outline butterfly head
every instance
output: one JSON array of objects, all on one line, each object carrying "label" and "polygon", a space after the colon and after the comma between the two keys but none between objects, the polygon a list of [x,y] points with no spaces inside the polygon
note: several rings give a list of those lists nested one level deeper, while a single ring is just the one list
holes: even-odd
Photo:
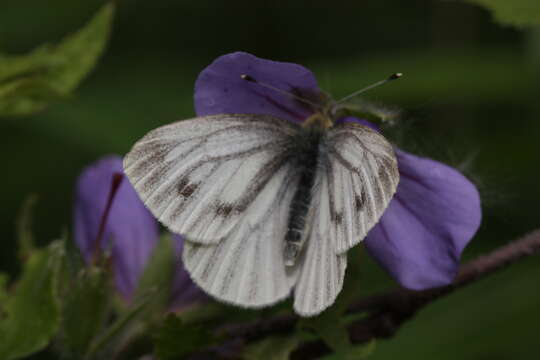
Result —
[{"label": "butterfly head", "polygon": [[327,129],[333,126],[337,118],[335,115],[337,114],[333,109],[334,101],[326,94],[322,93],[321,98],[320,105],[312,110],[314,110],[313,114],[303,121],[302,126],[305,128],[313,128],[323,130]]}]

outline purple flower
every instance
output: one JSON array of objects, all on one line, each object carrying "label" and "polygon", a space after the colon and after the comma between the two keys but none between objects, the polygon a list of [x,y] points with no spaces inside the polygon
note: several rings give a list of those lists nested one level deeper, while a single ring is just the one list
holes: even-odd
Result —
[{"label": "purple flower", "polygon": [[[436,161],[418,157],[396,148],[396,154],[401,177],[397,192],[379,222],[369,233],[364,242],[368,251],[402,286],[413,289],[423,289],[448,284],[455,277],[461,253],[479,227],[481,216],[480,200],[476,187],[456,170]],[[313,109],[308,105],[280,92],[243,79],[240,75],[247,74],[259,82],[311,100],[323,97],[314,76],[308,69],[296,64],[265,60],[243,52],[238,52],[219,57],[199,75],[195,88],[195,106],[198,116],[226,113],[247,113],[271,115],[300,123],[313,113]],[[367,121],[348,116],[338,121],[357,121],[379,130]]]},{"label": "purple flower", "polygon": [[[110,249],[116,287],[123,297],[129,300],[137,286],[138,281],[159,240],[159,229],[157,221],[146,208],[123,173],[122,160],[119,156],[107,156],[84,169],[77,180],[74,213],[74,231],[75,241],[86,261],[90,262],[105,249]],[[202,296],[202,292],[189,280],[189,276],[183,268],[179,267],[175,274],[171,296],[171,310],[177,310],[194,302]],[[176,255],[180,260],[183,244],[181,237],[175,235]]]}]

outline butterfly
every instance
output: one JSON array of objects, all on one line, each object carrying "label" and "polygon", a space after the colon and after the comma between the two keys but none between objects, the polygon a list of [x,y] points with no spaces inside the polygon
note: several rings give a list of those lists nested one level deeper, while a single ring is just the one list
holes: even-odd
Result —
[{"label": "butterfly", "polygon": [[[336,103],[330,101],[328,106],[318,106],[319,110],[301,124],[267,115],[249,114],[218,114],[179,121],[153,130],[138,141],[124,158],[124,171],[142,200],[158,220],[172,231],[185,236],[183,262],[193,281],[206,292],[220,301],[248,308],[259,308],[274,304],[294,293],[294,311],[302,316],[315,316],[332,304],[342,289],[347,262],[347,251],[364,239],[370,229],[376,224],[395,193],[399,179],[396,157],[392,145],[376,130],[355,122],[335,122]],[[257,80],[244,76],[249,81]]]}]

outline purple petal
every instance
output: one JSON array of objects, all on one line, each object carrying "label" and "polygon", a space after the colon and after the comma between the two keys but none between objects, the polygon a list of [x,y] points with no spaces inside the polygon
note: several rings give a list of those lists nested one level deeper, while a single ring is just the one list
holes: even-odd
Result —
[{"label": "purple petal", "polygon": [[235,52],[218,58],[200,73],[195,86],[195,108],[198,116],[228,113],[265,114],[292,121],[302,121],[314,112],[312,108],[308,105],[280,92],[265,87],[259,84],[242,79],[240,75],[248,75],[260,83],[264,83],[296,95],[313,100],[321,95],[314,75],[307,69],[297,64],[272,61],[258,58],[250,54],[242,52]]},{"label": "purple petal", "polygon": [[364,119],[362,119],[352,116],[347,116],[339,118],[336,122],[336,125],[345,122],[354,122],[368,127],[378,132],[380,132],[381,131],[379,127],[375,124]]},{"label": "purple petal", "polygon": [[[100,245],[101,249],[110,247],[112,254],[112,258],[117,288],[125,297],[129,298],[136,286],[139,277],[158,240],[158,223],[146,208],[127,179],[123,178],[113,201],[104,232]],[[119,156],[108,156],[100,160],[83,170],[77,181],[75,198],[74,219],[74,230],[75,240],[86,261],[90,261],[95,250],[100,224],[111,188],[111,180],[114,174],[123,174],[122,161]]]},{"label": "purple petal", "polygon": [[199,302],[208,300],[208,298],[202,290],[196,286],[185,269],[182,262],[182,256],[184,240],[182,236],[175,234],[173,238],[176,250],[176,257],[178,260],[178,264],[174,275],[170,301],[170,311],[177,311]]},{"label": "purple petal", "polygon": [[446,285],[452,281],[456,274],[461,253],[476,232],[481,222],[481,211],[479,194],[475,186],[461,174],[453,168],[432,160],[415,156],[402,151],[396,150],[401,179],[396,194],[379,222],[369,233],[365,241],[365,246],[370,254],[404,287],[417,290]]}]

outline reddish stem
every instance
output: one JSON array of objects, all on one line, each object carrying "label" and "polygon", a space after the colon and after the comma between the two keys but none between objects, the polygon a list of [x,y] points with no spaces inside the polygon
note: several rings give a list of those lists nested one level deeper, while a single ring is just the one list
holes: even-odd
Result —
[{"label": "reddish stem", "polygon": [[101,251],[101,245],[108,219],[111,208],[115,197],[121,184],[124,177],[123,173],[115,172],[112,176],[110,190],[104,211],[101,217],[99,228],[95,243],[93,257],[93,262],[97,263],[100,258]]}]

